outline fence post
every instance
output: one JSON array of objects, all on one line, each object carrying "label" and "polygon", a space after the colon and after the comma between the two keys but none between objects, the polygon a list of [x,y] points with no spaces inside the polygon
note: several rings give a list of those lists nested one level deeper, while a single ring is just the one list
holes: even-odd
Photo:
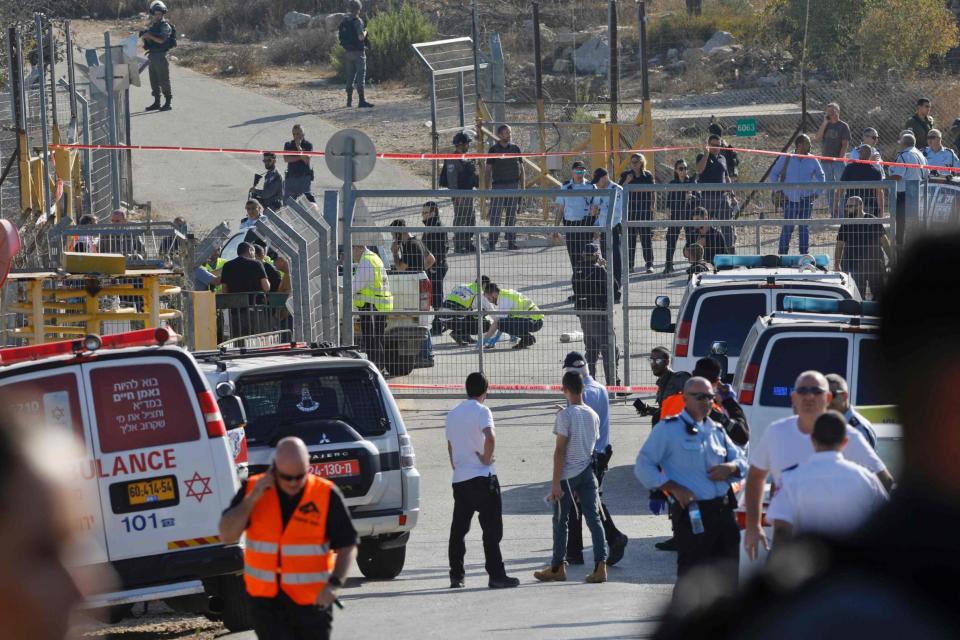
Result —
[{"label": "fence post", "polygon": [[[439,135],[437,129],[437,108],[436,85],[436,78],[434,72],[431,71],[430,78],[430,99],[431,121],[431,129],[432,151],[434,154],[438,153],[438,147]],[[438,172],[437,161],[431,159],[431,189],[438,189]]]},{"label": "fence post", "polygon": [[490,32],[490,45],[491,61],[489,74],[491,86],[490,94],[492,97],[494,105],[494,120],[499,123],[506,121],[505,108],[505,64],[500,37],[498,32]]},{"label": "fence post", "polygon": [[64,24],[65,36],[66,58],[68,83],[70,94],[71,126],[77,126],[78,110],[78,104],[74,60],[74,55],[72,34],[71,21],[67,20]]},{"label": "fence post", "polygon": [[477,0],[472,0],[471,7],[471,30],[472,48],[474,72],[474,85],[476,109],[476,113],[479,114],[481,101],[479,60],[479,48],[477,18]]},{"label": "fence post", "polygon": [[[355,202],[353,188],[354,167],[353,163],[354,149],[354,140],[351,136],[347,136],[344,141],[345,147],[345,155],[348,160],[345,164],[343,190],[344,250],[342,319],[341,337],[345,345],[351,345],[355,344],[353,321],[353,307],[352,303],[353,287],[352,228]],[[431,87],[434,80],[431,73]]]},{"label": "fence post", "polygon": [[484,373],[484,340],[483,321],[484,315],[482,298],[484,294],[482,279],[482,234],[478,231],[475,239],[476,253],[475,257],[476,275],[475,282],[477,283],[478,291],[477,297],[475,298],[477,319],[477,339],[476,343],[478,356],[478,369],[480,373]]},{"label": "fence post", "polygon": [[[620,253],[621,263],[621,307],[623,318],[623,357],[624,361],[623,382],[626,386],[631,384],[631,375],[630,360],[631,356],[630,341],[630,319],[631,315],[630,302],[630,277],[628,243],[629,229],[629,219],[621,221],[621,249]],[[623,195],[625,201],[622,206],[629,212],[629,198],[633,195],[632,191],[624,190]]]},{"label": "fence post", "polygon": [[[85,189],[84,197],[87,213],[93,214],[93,200],[92,191],[93,187],[92,166],[92,154],[90,149],[84,149],[82,153],[82,159],[83,171],[85,178]],[[91,145],[89,114],[89,104],[87,98],[74,93],[79,102],[81,113],[80,127],[81,139],[84,145]]]},{"label": "fence post", "polygon": [[[108,123],[109,145],[114,146],[118,145],[116,99],[113,86],[113,65],[110,33],[107,30],[104,34],[105,54],[105,71],[104,75],[108,110]],[[117,149],[111,149],[110,154],[111,192],[111,201],[113,209],[119,209],[121,204],[119,177],[119,155]]]},{"label": "fence post", "polygon": [[618,33],[617,0],[609,0],[608,9],[608,41],[609,57],[608,74],[610,98],[610,122],[618,123],[619,79]]},{"label": "fence post", "polygon": [[[607,315],[604,319],[607,325],[607,347],[606,352],[603,356],[605,361],[605,385],[616,384],[618,364],[615,326],[615,284],[614,271],[612,264],[607,268],[606,297]],[[607,198],[607,214],[604,237],[606,255],[610,256],[612,262],[614,257],[613,244],[613,223],[616,204],[617,190],[608,184],[610,194]],[[612,371],[613,381],[606,373]]]},{"label": "fence post", "polygon": [[463,72],[459,72],[457,77],[458,81],[458,108],[459,122],[461,129],[465,127],[465,105],[464,82],[464,76]]},{"label": "fence post", "polygon": [[44,68],[44,53],[42,19],[42,14],[36,13],[35,18],[35,33],[38,56],[39,74],[39,103],[41,115],[40,119],[42,143],[42,174],[44,201],[43,214],[45,216],[51,211],[53,206],[50,186],[49,155],[49,143],[47,122],[46,87]]}]

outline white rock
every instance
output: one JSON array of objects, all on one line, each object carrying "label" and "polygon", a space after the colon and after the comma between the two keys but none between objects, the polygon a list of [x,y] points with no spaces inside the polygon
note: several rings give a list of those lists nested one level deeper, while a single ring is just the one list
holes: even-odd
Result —
[{"label": "white rock", "polygon": [[720,47],[729,46],[735,44],[735,40],[729,32],[719,31],[714,33],[712,37],[704,45],[703,49],[706,53],[710,53],[714,49]]},{"label": "white rock", "polygon": [[307,14],[294,11],[286,13],[283,20],[285,25],[288,29],[294,29],[301,28],[308,25],[311,19],[311,16]]},{"label": "white rock", "polygon": [[574,56],[574,60],[577,71],[582,73],[603,74],[607,74],[609,67],[609,45],[605,38],[594,36],[589,39],[576,49]]},{"label": "white rock", "polygon": [[326,31],[331,32],[336,32],[338,29],[342,20],[348,15],[345,13],[333,13],[327,15],[323,18]]},{"label": "white rock", "polygon": [[572,70],[573,66],[572,62],[567,59],[559,58],[554,60],[553,67],[553,73],[558,74],[564,74],[568,73]]},{"label": "white rock", "polygon": [[666,55],[669,61],[674,61],[679,59],[679,53],[678,49],[674,48],[669,48]]}]

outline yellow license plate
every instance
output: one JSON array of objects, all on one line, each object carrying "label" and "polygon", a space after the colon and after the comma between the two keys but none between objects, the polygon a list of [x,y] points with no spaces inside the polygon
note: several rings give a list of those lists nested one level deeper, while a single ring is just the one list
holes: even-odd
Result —
[{"label": "yellow license plate", "polygon": [[176,499],[174,477],[164,477],[154,479],[136,482],[132,482],[127,485],[127,491],[130,506],[147,504],[165,501],[171,501]]}]

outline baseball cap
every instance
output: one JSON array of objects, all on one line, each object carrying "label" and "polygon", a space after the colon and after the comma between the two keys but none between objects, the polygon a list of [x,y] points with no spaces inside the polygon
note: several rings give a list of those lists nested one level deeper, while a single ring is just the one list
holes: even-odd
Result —
[{"label": "baseball cap", "polygon": [[564,361],[563,366],[564,369],[584,369],[586,366],[586,361],[584,357],[580,352],[573,351],[568,353]]},{"label": "baseball cap", "polygon": [[722,127],[719,123],[713,122],[708,127],[708,133],[715,135],[722,135],[723,131]]}]

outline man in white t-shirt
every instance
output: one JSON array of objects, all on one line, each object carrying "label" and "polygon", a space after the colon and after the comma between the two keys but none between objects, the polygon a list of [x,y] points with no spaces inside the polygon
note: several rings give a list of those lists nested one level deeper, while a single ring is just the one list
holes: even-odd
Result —
[{"label": "man in white t-shirt", "polygon": [[816,452],[805,462],[783,472],[781,488],[772,500],[767,514],[774,527],[774,543],[777,547],[795,535],[811,533],[832,536],[845,536],[851,533],[888,500],[888,495],[876,476],[861,466],[845,459],[842,452],[850,440],[845,415],[831,409],[816,419],[811,439]]},{"label": "man in white t-shirt", "polygon": [[[748,472],[745,491],[746,525],[744,532],[744,546],[749,559],[756,559],[760,543],[769,549],[769,544],[761,526],[762,499],[767,476],[772,476],[774,492],[779,488],[783,471],[808,460],[815,452],[810,436],[817,418],[825,412],[832,398],[827,380],[823,374],[816,371],[806,371],[799,375],[791,395],[795,415],[770,424],[760,439],[751,443]],[[876,474],[887,490],[893,486],[893,479],[882,462],[860,433],[850,426],[848,432],[849,442],[845,451],[847,459]]]},{"label": "man in white t-shirt", "polygon": [[549,500],[553,505],[553,552],[550,565],[533,574],[541,582],[566,581],[564,561],[567,543],[569,514],[573,509],[581,509],[591,533],[595,565],[593,572],[586,577],[587,583],[601,583],[607,580],[607,547],[599,509],[598,483],[592,467],[592,457],[599,434],[599,416],[583,402],[584,380],[578,372],[566,372],[562,379],[562,388],[569,405],[557,412],[553,433],[557,436],[553,459],[553,472]]},{"label": "man in white t-shirt", "polygon": [[482,531],[486,570],[489,576],[488,586],[493,589],[518,587],[519,580],[506,575],[500,548],[503,530],[500,488],[494,465],[495,434],[492,412],[483,403],[487,395],[488,383],[483,373],[475,372],[468,375],[465,385],[468,399],[460,403],[447,414],[445,431],[453,477],[454,508],[448,548],[451,588],[464,588],[465,536],[469,530],[473,514],[477,511]]}]

